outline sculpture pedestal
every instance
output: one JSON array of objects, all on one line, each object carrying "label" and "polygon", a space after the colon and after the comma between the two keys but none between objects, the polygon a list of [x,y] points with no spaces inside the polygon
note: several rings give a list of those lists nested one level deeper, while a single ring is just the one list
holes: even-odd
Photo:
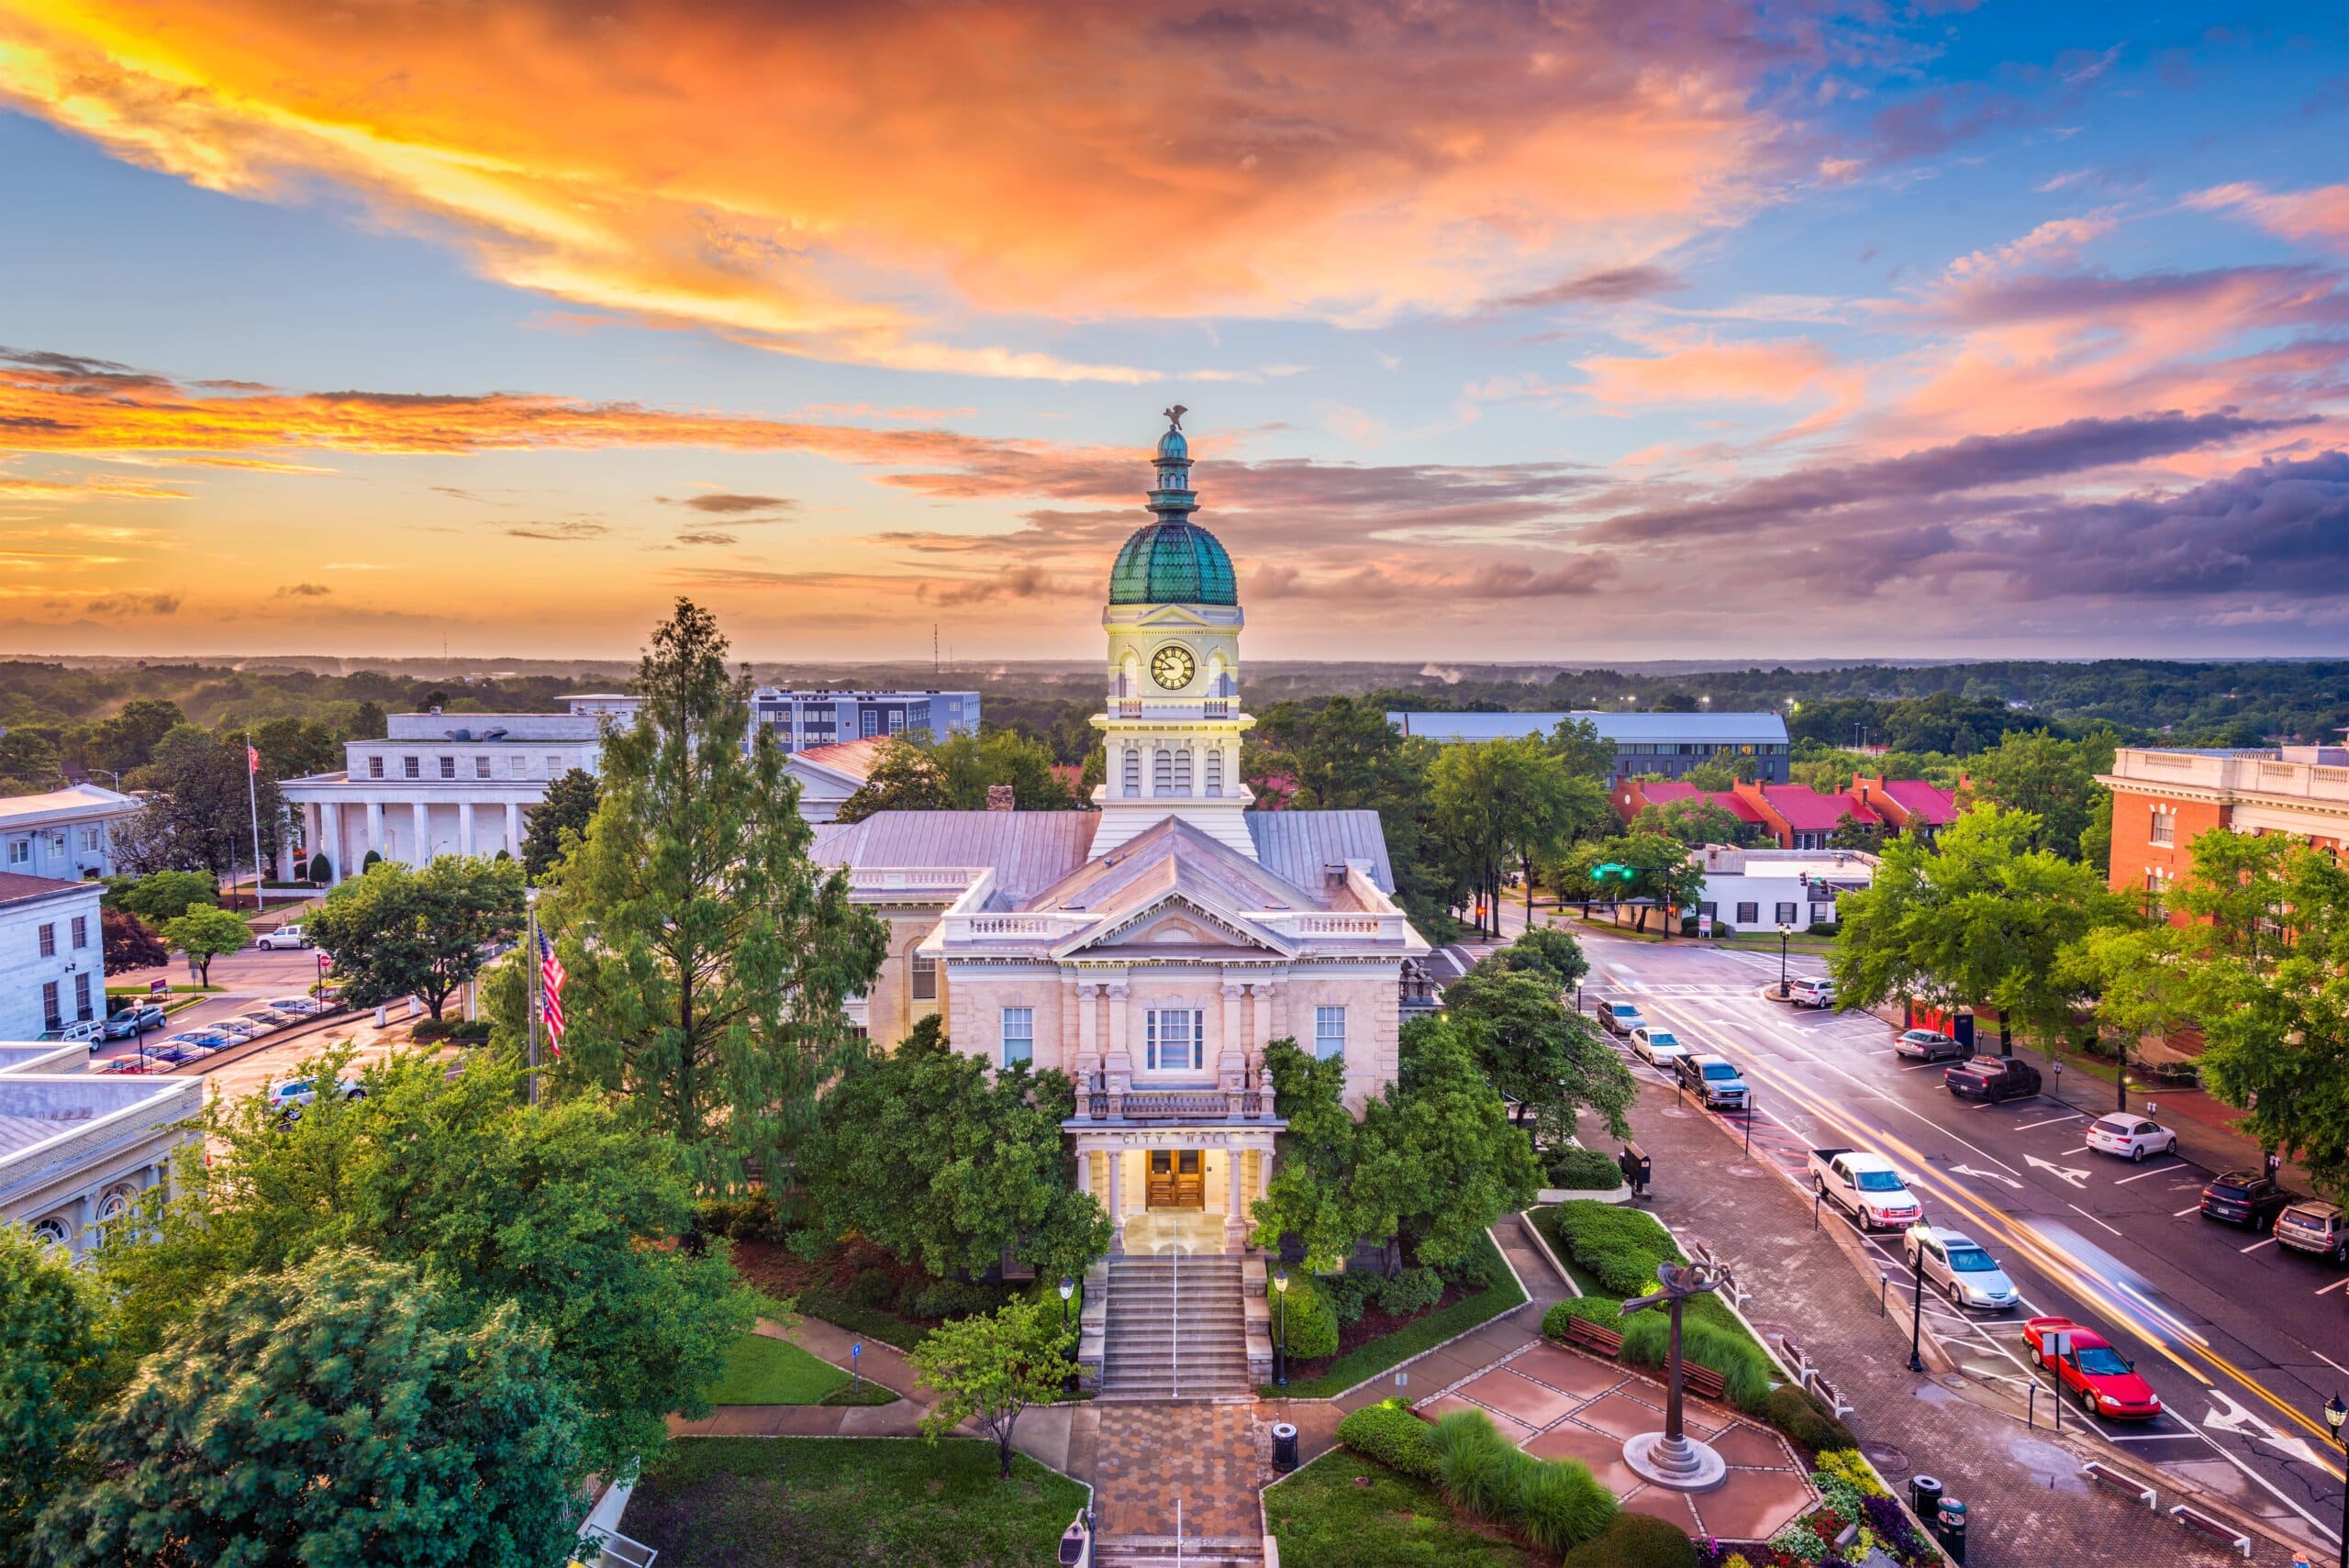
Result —
[{"label": "sculpture pedestal", "polygon": [[1636,1435],[1624,1443],[1623,1454],[1626,1463],[1643,1479],[1658,1485],[1680,1492],[1702,1492],[1717,1487],[1726,1479],[1726,1462],[1709,1445],[1686,1436],[1673,1440],[1659,1431]]}]

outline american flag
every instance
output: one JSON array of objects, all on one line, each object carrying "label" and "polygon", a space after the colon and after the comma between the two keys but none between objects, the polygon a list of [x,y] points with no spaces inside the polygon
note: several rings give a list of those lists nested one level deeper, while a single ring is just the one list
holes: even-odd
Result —
[{"label": "american flag", "polygon": [[249,773],[257,775],[260,761],[258,751],[249,740],[247,747]]},{"label": "american flag", "polygon": [[545,934],[539,933],[540,973],[540,1010],[551,1053],[559,1058],[561,1052],[560,1043],[565,1027],[562,1009],[561,994],[566,973]]}]

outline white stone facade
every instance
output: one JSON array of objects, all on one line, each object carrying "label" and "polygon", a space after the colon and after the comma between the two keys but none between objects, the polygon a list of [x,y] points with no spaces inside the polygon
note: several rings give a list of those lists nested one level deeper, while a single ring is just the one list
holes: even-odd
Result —
[{"label": "white stone facade", "polygon": [[53,791],[0,798],[0,871],[66,881],[115,874],[114,827],[142,808],[139,799],[88,783]]},{"label": "white stone facade", "polygon": [[103,1230],[147,1189],[167,1182],[172,1151],[197,1135],[189,1124],[202,1108],[203,1080],[149,1076],[104,1077],[50,1073],[0,1073],[0,1218],[18,1222],[79,1259],[102,1241]]},{"label": "white stone facade", "polygon": [[32,1040],[71,1023],[103,1018],[106,1012],[100,884],[0,873],[0,1040]]}]

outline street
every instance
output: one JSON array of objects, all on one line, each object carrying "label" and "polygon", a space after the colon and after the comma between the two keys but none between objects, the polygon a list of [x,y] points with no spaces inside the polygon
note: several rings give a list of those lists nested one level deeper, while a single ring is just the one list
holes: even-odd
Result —
[{"label": "street", "polygon": [[[210,971],[211,983],[227,988],[172,1015],[162,1029],[147,1033],[144,1043],[153,1044],[169,1036],[215,1020],[232,1018],[273,998],[306,995],[319,976],[316,949],[264,951],[250,947],[213,959]],[[175,984],[188,983],[186,965],[176,962],[107,976],[109,987],[146,986],[160,979]],[[90,1060],[94,1065],[114,1058],[134,1054],[139,1041],[126,1040],[98,1041]]]},{"label": "street", "polygon": [[[1628,999],[1693,1050],[1717,1051],[1738,1062],[1753,1092],[1753,1150],[1809,1195],[1808,1149],[1840,1144],[1883,1152],[1902,1166],[1932,1224],[1965,1231],[1992,1252],[2025,1295],[2021,1309],[1993,1317],[1964,1314],[1929,1294],[1923,1321],[1951,1362],[2043,1427],[2056,1419],[2053,1381],[2022,1359],[2021,1321],[2033,1315],[2065,1315],[2106,1333],[2156,1388],[2166,1412],[2154,1423],[2102,1422],[2069,1404],[2064,1424],[2088,1421],[2130,1454],[2269,1518],[2296,1515],[2299,1532],[2338,1540],[2343,1469],[2321,1414],[2327,1396],[2349,1385],[2340,1356],[2349,1345],[2349,1274],[2336,1264],[2281,1250],[2267,1237],[2202,1219],[2196,1207],[2207,1170],[2180,1157],[2154,1157],[2138,1165],[2085,1149],[2085,1125],[2112,1106],[2105,1084],[2075,1084],[2096,1098],[2087,1109],[2043,1095],[1990,1106],[1958,1101],[1942,1086],[1943,1067],[1904,1061],[1890,1050],[1896,1028],[1868,1015],[1793,1010],[1761,995],[1779,978],[1778,954],[1629,940],[1564,920],[1593,960],[1583,1004]],[[1910,1278],[1897,1234],[1866,1239],[1886,1277],[1886,1311],[1906,1313]],[[1796,956],[1787,966],[1795,976],[1824,973],[1820,960]],[[1625,1054],[1641,1077],[1663,1076]],[[1821,1224],[1848,1224],[1828,1205]]]}]

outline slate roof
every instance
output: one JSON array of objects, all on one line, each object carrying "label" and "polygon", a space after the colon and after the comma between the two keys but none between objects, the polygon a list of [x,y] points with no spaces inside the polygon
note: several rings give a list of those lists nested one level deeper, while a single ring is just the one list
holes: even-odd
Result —
[{"label": "slate roof", "polygon": [[818,825],[810,855],[820,863],[858,867],[994,867],[997,878],[990,907],[1009,908],[1061,880],[1085,862],[1100,817],[1092,811],[886,811],[852,824]]},{"label": "slate roof", "polygon": [[1091,860],[1059,883],[1019,906],[1023,911],[1081,910],[1111,917],[1141,906],[1168,892],[1180,892],[1208,905],[1243,911],[1272,910],[1310,911],[1355,906],[1343,888],[1326,888],[1318,865],[1311,884],[1295,883],[1227,847],[1193,826],[1170,816],[1098,860]]}]

